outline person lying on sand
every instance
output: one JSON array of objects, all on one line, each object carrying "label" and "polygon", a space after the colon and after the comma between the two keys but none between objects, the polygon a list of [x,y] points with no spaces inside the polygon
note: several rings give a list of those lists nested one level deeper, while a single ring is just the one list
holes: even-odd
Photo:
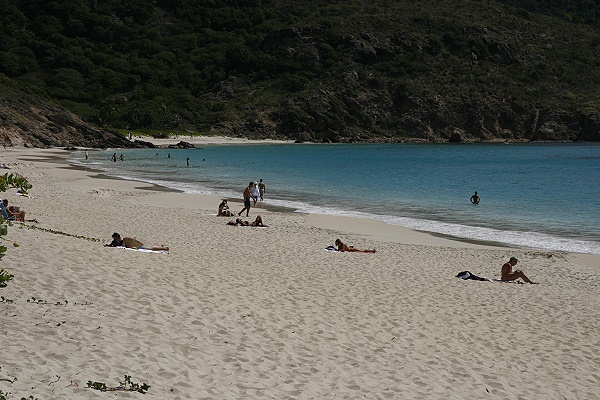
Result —
[{"label": "person lying on sand", "polygon": [[229,220],[231,221],[227,222],[227,225],[236,226],[249,226],[249,222],[243,220],[239,218],[236,218],[236,220]]},{"label": "person lying on sand", "polygon": [[355,252],[372,253],[376,253],[375,249],[369,250],[371,249],[359,249],[352,246],[349,246],[343,243],[340,239],[336,239],[335,243],[335,247],[336,245],[338,251],[343,252]]},{"label": "person lying on sand", "polygon": [[250,222],[242,220],[243,219],[237,218],[234,222],[234,220],[229,221],[226,225],[239,226],[243,226],[264,227],[268,227],[263,222],[262,218],[259,214],[254,221],[250,223]]},{"label": "person lying on sand", "polygon": [[522,271],[518,270],[511,269],[518,263],[518,259],[515,257],[511,257],[508,262],[504,263],[501,269],[501,281],[513,281],[519,278],[523,279],[526,282],[532,284],[536,284],[536,282],[532,282]]},{"label": "person lying on sand", "polygon": [[218,208],[218,212],[217,216],[233,216],[233,212],[232,211],[231,212],[227,203],[227,200],[223,200],[220,204]]},{"label": "person lying on sand", "polygon": [[105,244],[105,247],[125,247],[135,249],[142,249],[156,251],[169,251],[169,247],[163,246],[153,246],[149,247],[145,246],[140,242],[136,239],[127,237],[121,238],[120,234],[115,232],[112,236],[113,240],[110,244]]}]

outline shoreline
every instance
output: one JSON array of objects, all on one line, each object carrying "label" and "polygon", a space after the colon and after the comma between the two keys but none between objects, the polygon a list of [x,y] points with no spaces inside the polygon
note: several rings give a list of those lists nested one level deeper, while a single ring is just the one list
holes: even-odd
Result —
[{"label": "shoreline", "polygon": [[[498,249],[548,251],[547,250],[522,248],[499,243],[473,240],[432,232],[417,230],[370,219],[341,216],[334,216],[319,214],[308,214],[299,212],[308,216],[308,221],[315,227],[338,230],[343,233],[352,233],[367,237],[377,237],[379,241],[410,244],[419,244],[435,246],[462,247],[477,247],[493,249]],[[90,178],[119,180],[141,184],[137,189],[171,193],[184,193],[183,191],[152,183],[107,175],[100,170],[70,163],[57,152],[56,154],[42,157],[43,161],[54,162],[58,164],[62,164],[71,169],[87,172]],[[253,210],[265,210],[273,212],[296,213],[295,209],[261,203],[257,203],[261,207],[252,207]],[[243,202],[239,199],[229,197],[225,199],[241,208]],[[357,225],[364,227],[365,220],[370,225],[370,229],[356,229]],[[35,162],[37,160],[30,158],[22,158],[22,160]],[[208,196],[199,194],[185,194],[189,196]],[[174,139],[155,139],[156,141],[165,140],[176,140]],[[376,232],[387,232],[383,235]],[[347,218],[351,222],[344,222]],[[204,144],[217,144],[212,142]],[[403,238],[399,240],[394,237]],[[218,197],[209,195],[208,197]]]},{"label": "shoreline", "polygon": [[[569,255],[576,261],[595,268],[600,268],[600,255],[513,245],[500,242],[464,238],[448,234],[418,230],[373,219],[348,216],[317,214],[310,214],[298,212],[293,208],[259,203],[253,209],[276,212],[304,214],[308,216],[307,220],[315,227],[337,230],[343,233],[351,233],[367,238],[376,238],[380,241],[394,243],[415,244],[433,246],[457,247],[491,249],[503,249],[515,251],[536,251]],[[138,183],[135,189],[171,193],[181,193],[187,196],[206,196],[210,198],[226,199],[231,204],[236,204],[241,208],[243,203],[240,199],[220,196],[186,193],[180,190],[158,184],[107,175],[102,171],[86,166],[70,163],[61,152],[71,152],[79,150],[65,150],[58,148],[52,149],[37,149],[55,154],[31,156],[26,157],[21,160],[35,162],[37,157],[45,161],[64,165],[65,168],[87,172],[91,178],[115,180]],[[257,140],[250,140],[222,137],[200,137],[197,143],[208,144],[260,144],[264,142]],[[177,144],[178,139],[152,139],[159,143],[166,140]],[[272,141],[281,144],[289,143],[285,141]],[[358,229],[366,225],[370,227],[367,229]],[[217,208],[218,203],[213,207],[207,207],[207,209]],[[346,218],[353,222],[345,223]],[[377,232],[387,232],[382,234]]]},{"label": "shoreline", "polygon": [[[405,182],[369,181],[365,184],[376,184],[377,188],[362,195],[358,186],[351,182],[350,175],[360,176],[360,170],[347,174],[337,170],[341,179],[328,190],[327,145],[313,153],[321,155],[318,159],[324,163],[319,170],[317,186],[314,191],[310,189],[311,173],[304,172],[299,181],[307,187],[299,191],[299,185],[288,179],[294,175],[293,168],[286,159],[277,162],[277,153],[296,154],[309,158],[313,152],[310,147],[295,148],[291,145],[280,147],[268,145],[263,147],[255,146],[235,145],[230,148],[226,146],[204,146],[199,152],[183,150],[175,155],[175,161],[167,160],[167,150],[142,150],[135,154],[131,164],[120,166],[107,161],[112,152],[91,154],[92,163],[98,162],[109,173],[126,178],[145,180],[190,192],[212,194],[230,199],[239,197],[241,182],[251,175],[257,178],[266,173],[277,191],[265,198],[266,202],[292,208],[302,212],[375,219],[421,231],[444,235],[448,238],[470,242],[474,240],[508,247],[554,251],[587,253],[600,255],[600,243],[593,227],[594,216],[592,203],[585,202],[563,214],[558,204],[565,204],[567,198],[556,193],[548,193],[545,201],[539,190],[528,191],[526,181],[520,180],[524,186],[519,189],[522,195],[510,200],[497,190],[503,185],[491,185],[478,181],[482,174],[475,174],[468,182],[487,191],[489,197],[479,209],[471,208],[463,189],[456,190],[446,186],[455,184],[447,182],[433,183],[432,189],[420,196],[416,190],[426,184],[418,181],[419,174],[407,175]],[[244,166],[241,161],[247,151],[262,161]],[[413,153],[408,147],[384,147],[381,151]],[[376,157],[377,146],[370,150],[358,148],[351,150]],[[192,168],[184,170],[185,162],[178,158],[187,153]],[[283,175],[280,170],[268,171],[275,165],[280,165],[291,169]],[[405,184],[409,185],[405,193],[394,195],[394,189]],[[338,147],[335,151],[341,155],[355,147]],[[85,163],[80,152],[73,155],[75,163]],[[345,197],[338,189],[349,190],[356,186],[352,195]],[[512,202],[520,204],[515,214],[509,211]],[[236,157],[229,163],[226,156],[231,152]],[[434,153],[447,154],[444,148],[439,147]],[[277,164],[264,164],[272,156]],[[540,151],[554,153],[559,150],[546,150],[543,145]],[[159,173],[173,168],[173,175]],[[149,159],[156,153],[157,165]],[[431,153],[424,146],[419,152]],[[367,163],[363,169],[368,170],[373,163]],[[475,173],[474,167],[463,174]],[[509,153],[528,151],[522,148]],[[466,147],[461,147],[458,152],[468,151]],[[517,169],[524,168],[518,163],[514,163]],[[395,174],[390,179],[397,180],[399,175]],[[574,148],[566,153],[580,151]],[[259,155],[265,151],[265,158]],[[580,149],[587,155],[588,150]],[[380,167],[376,171],[386,171]],[[548,189],[552,185],[542,185]],[[580,225],[574,222],[581,219]],[[571,222],[568,215],[573,215]],[[316,195],[322,191],[323,196]]]},{"label": "shoreline", "polygon": [[[0,334],[4,338],[0,390],[17,398],[98,398],[85,382],[103,382],[109,387],[117,386],[124,374],[151,387],[147,393],[161,399],[230,399],[425,398],[432,399],[497,397],[502,398],[591,398],[600,396],[600,359],[595,350],[600,321],[598,284],[600,269],[569,254],[467,244],[395,227],[379,221],[251,209],[250,219],[260,212],[269,228],[227,226],[228,219],[215,217],[220,197],[151,190],[152,184],[102,177],[95,173],[45,159],[53,150],[17,149],[4,152],[1,160],[34,184],[28,198],[9,190],[3,195],[40,223],[12,224],[2,242],[8,249],[0,266],[15,277],[0,289]],[[540,285],[467,281],[454,277],[464,269],[488,278],[497,278],[501,265],[513,255],[520,259],[518,267]],[[163,245],[170,247],[168,254],[104,247],[114,232],[137,238],[148,246]],[[359,248],[378,249],[376,254],[330,252],[324,248],[338,238]]]}]

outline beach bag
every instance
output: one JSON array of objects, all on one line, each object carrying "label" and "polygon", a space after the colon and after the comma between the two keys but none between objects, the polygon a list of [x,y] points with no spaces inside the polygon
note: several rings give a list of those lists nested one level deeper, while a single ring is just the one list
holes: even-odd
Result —
[{"label": "beach bag", "polygon": [[468,271],[462,271],[464,272],[460,272],[455,276],[458,278],[466,280],[472,280],[483,281],[487,281],[487,279],[482,277],[477,276]]},{"label": "beach bag", "polygon": [[123,244],[125,247],[130,248],[139,249],[143,247],[143,245],[141,242],[134,238],[124,237],[123,240]]}]

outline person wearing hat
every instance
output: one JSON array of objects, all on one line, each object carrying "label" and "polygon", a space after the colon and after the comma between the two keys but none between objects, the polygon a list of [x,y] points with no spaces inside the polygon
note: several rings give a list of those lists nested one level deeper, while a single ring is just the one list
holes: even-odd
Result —
[{"label": "person wearing hat", "polygon": [[531,281],[522,271],[518,270],[511,269],[518,263],[518,259],[515,257],[511,257],[508,262],[503,265],[501,269],[501,281],[513,281],[519,278],[528,283],[533,284],[537,284]]}]

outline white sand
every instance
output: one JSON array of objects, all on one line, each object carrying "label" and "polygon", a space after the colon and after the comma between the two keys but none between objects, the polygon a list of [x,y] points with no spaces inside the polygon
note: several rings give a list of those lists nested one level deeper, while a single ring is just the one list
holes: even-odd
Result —
[{"label": "white sand", "polygon": [[[61,154],[62,150],[12,149],[1,152],[0,160],[32,181],[32,198],[17,197],[11,189],[4,195],[39,221],[35,227],[103,240],[99,242],[13,225],[4,243],[18,242],[20,247],[10,247],[0,266],[16,276],[0,293],[13,303],[0,302],[0,390],[16,399],[30,395],[41,399],[145,398],[141,393],[101,392],[84,388],[89,380],[116,386],[126,373],[134,382],[150,384],[149,398],[162,399],[589,399],[600,398],[600,358],[598,354],[600,323],[599,257],[537,251],[514,250],[466,244],[368,221],[269,212],[252,208],[251,217],[261,213],[269,228],[226,227],[227,219],[214,216],[220,199],[143,189],[153,187],[137,182],[93,178],[92,174],[40,157]],[[541,285],[523,285],[459,280],[454,277],[461,270],[496,278],[502,264],[513,254],[520,258],[519,267]],[[114,231],[139,239],[147,245],[170,245],[169,255],[102,247]],[[336,253],[322,250],[338,237],[354,246],[378,249],[378,254]]]}]

